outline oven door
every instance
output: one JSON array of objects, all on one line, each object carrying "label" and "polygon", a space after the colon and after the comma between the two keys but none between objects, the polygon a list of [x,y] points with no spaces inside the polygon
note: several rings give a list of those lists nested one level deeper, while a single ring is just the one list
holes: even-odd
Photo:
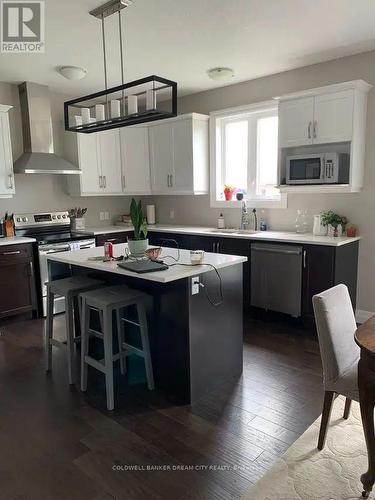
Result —
[{"label": "oven door", "polygon": [[[40,245],[38,249],[39,255],[40,274],[43,306],[43,316],[46,316],[46,306],[47,288],[45,284],[48,280],[48,273],[47,256],[51,254],[69,251],[70,247],[69,243],[63,243],[65,244],[50,245]],[[52,279],[59,279],[70,276],[70,272],[67,269],[66,265],[60,264],[56,262],[51,267]],[[65,312],[65,301],[64,297],[55,297],[54,304],[54,314]]]},{"label": "oven door", "polygon": [[287,162],[286,183],[299,185],[310,184],[319,184],[324,183],[324,155],[318,155],[314,155],[292,156],[287,157]]},{"label": "oven door", "polygon": [[[95,247],[95,239],[89,239],[87,240],[83,240],[61,243],[40,245],[38,249],[39,255],[40,272],[43,307],[43,315],[46,316],[46,306],[47,288],[45,284],[49,280],[48,272],[47,257],[52,254],[71,251],[86,249]],[[57,262],[52,262],[51,269],[51,276],[52,280],[65,278],[70,276],[71,274],[69,270],[65,264],[61,264]],[[64,297],[55,297],[54,304],[54,314],[60,313],[65,311],[65,301]]]}]

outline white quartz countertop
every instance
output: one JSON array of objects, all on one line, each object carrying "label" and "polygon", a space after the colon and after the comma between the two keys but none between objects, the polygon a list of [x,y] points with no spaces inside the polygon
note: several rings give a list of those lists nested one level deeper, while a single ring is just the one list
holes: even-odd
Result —
[{"label": "white quartz countertop", "polygon": [[16,237],[8,237],[0,238],[0,246],[4,246],[11,245],[20,244],[33,243],[37,240],[36,239],[27,237],[20,237],[14,236]]},{"label": "white quartz countertop", "polygon": [[[166,270],[155,272],[139,274],[120,268],[117,261],[112,261],[106,262],[89,260],[89,257],[103,256],[103,247],[98,247],[83,250],[65,252],[53,254],[47,256],[48,260],[77,266],[99,271],[112,273],[118,275],[129,276],[150,281],[162,283],[166,283],[212,271],[212,266],[219,269],[246,262],[247,257],[234,256],[212,253],[205,253],[204,258],[204,264],[198,265],[185,266],[180,264],[191,264],[190,259],[190,251],[186,250],[178,250],[171,248],[163,248],[161,256],[159,258],[172,267]],[[114,246],[114,256],[124,255],[127,244],[118,244]],[[174,261],[179,258],[177,263]]]},{"label": "white quartz countertop", "polygon": [[[272,231],[268,231],[252,233],[245,233],[221,232],[217,229],[212,227],[196,226],[164,225],[159,224],[149,226],[149,231],[154,232],[165,232],[196,235],[207,236],[215,236],[239,239],[246,239],[256,241],[268,241],[288,243],[310,244],[328,246],[340,246],[360,240],[360,237],[350,238],[345,236],[336,238],[325,236],[315,236],[311,233],[302,234],[298,234],[294,232]],[[86,231],[91,232],[95,235],[100,235],[108,233],[123,232],[132,231],[132,227],[118,225],[120,226],[87,227]]]}]

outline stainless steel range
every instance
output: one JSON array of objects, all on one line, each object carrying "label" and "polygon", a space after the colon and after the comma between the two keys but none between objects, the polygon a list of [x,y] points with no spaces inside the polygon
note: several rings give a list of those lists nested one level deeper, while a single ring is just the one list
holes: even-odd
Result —
[{"label": "stainless steel range", "polygon": [[[47,263],[47,255],[54,253],[95,247],[95,239],[92,233],[75,233],[70,231],[70,219],[67,212],[47,212],[31,214],[15,214],[14,218],[16,231],[17,236],[27,236],[37,239],[40,273],[40,292],[42,297],[43,309],[43,315],[46,316],[46,297],[47,293],[45,284],[48,280]],[[65,311],[65,302],[63,297],[56,297],[54,305],[54,313],[60,313]],[[56,265],[52,271],[54,279],[66,276],[66,270]]]}]

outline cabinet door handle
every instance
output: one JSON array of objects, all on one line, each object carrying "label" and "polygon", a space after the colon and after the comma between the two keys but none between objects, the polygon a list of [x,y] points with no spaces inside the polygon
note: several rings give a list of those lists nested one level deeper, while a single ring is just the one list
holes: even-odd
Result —
[{"label": "cabinet door handle", "polygon": [[217,245],[217,253],[220,253],[220,242],[218,242]]},{"label": "cabinet door handle", "polygon": [[21,253],[21,251],[9,251],[7,252],[3,252],[2,255],[7,256],[13,255],[17,255]]},{"label": "cabinet door handle", "polygon": [[215,253],[215,245],[216,245],[213,241],[212,246],[212,252]]},{"label": "cabinet door handle", "polygon": [[99,188],[102,188],[103,187],[102,180],[102,176],[99,176]]},{"label": "cabinet door handle", "polygon": [[317,122],[318,121],[314,120],[313,127],[313,138],[317,138]]},{"label": "cabinet door handle", "polygon": [[9,180],[8,187],[9,189],[13,189],[14,185],[13,184],[13,176],[14,175],[10,174],[8,176],[8,182]]},{"label": "cabinet door handle", "polygon": [[169,182],[169,174],[167,174],[167,187],[170,187]]},{"label": "cabinet door handle", "polygon": [[124,190],[126,188],[126,184],[125,175],[122,175],[122,189]]},{"label": "cabinet door handle", "polygon": [[173,174],[170,174],[170,187],[173,187]]},{"label": "cabinet door handle", "polygon": [[308,137],[309,139],[313,138],[311,136],[311,130],[312,122],[310,121],[308,125]]},{"label": "cabinet door handle", "polygon": [[106,176],[103,176],[104,186],[105,189],[107,187],[106,180]]},{"label": "cabinet door handle", "polygon": [[303,268],[306,268],[306,262],[307,252],[305,249],[303,252]]}]

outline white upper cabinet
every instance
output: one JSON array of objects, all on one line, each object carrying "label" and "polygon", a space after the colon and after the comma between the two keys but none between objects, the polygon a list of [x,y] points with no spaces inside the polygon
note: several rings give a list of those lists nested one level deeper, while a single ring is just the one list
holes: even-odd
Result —
[{"label": "white upper cabinet", "polygon": [[171,124],[167,122],[150,127],[149,130],[150,159],[152,192],[156,194],[166,194],[171,187],[171,183],[170,179],[173,174],[173,164],[174,160],[173,155],[173,130]]},{"label": "white upper cabinet", "polygon": [[[367,95],[372,86],[363,80],[351,81],[308,90],[275,98],[279,101],[279,186],[281,192],[290,193],[335,193],[358,192],[363,188],[367,103]],[[304,184],[298,185],[286,184],[286,163],[288,155],[308,155],[327,152],[346,153],[350,158],[348,182],[344,184]]]},{"label": "white upper cabinet", "polygon": [[15,193],[15,187],[13,169],[13,162],[11,142],[8,112],[11,106],[0,105],[0,197],[5,198],[13,196]]},{"label": "white upper cabinet", "polygon": [[106,131],[88,134],[82,134],[71,132],[66,132],[64,145],[65,157],[73,163],[78,165],[81,170],[81,175],[69,175],[67,179],[69,192],[74,196],[122,195],[122,182],[121,159],[119,129],[114,129]]},{"label": "white upper cabinet", "polygon": [[351,141],[353,130],[353,116],[354,94],[354,90],[347,90],[345,91],[337,92],[319,95],[314,98],[314,112],[313,135],[313,143],[316,144]]},{"label": "white upper cabinet", "polygon": [[208,192],[208,116],[193,113],[188,115],[183,115],[166,121],[153,124],[149,127],[152,194],[204,194]]},{"label": "white upper cabinet", "polygon": [[149,162],[149,140],[147,127],[125,127],[120,129],[121,160],[122,166],[122,187],[124,193],[132,195],[146,195],[151,193],[150,169]]},{"label": "white upper cabinet", "polygon": [[80,167],[82,174],[68,176],[68,185],[70,193],[77,196],[171,194],[203,194],[208,192],[208,115],[189,114],[143,126],[127,127],[89,134],[65,133],[65,157]]},{"label": "white upper cabinet", "polygon": [[353,125],[354,107],[356,103],[355,97],[358,92],[364,92],[368,84],[358,81],[324,87],[281,97],[279,105],[279,147],[294,147],[315,144],[325,144],[351,141],[353,136]]},{"label": "white upper cabinet", "polygon": [[314,97],[309,97],[280,102],[279,109],[279,143],[281,147],[291,147],[312,144],[313,119],[314,111]]},{"label": "white upper cabinet", "polygon": [[101,169],[101,184],[104,192],[111,195],[122,194],[122,170],[121,161],[120,140],[119,129],[112,129],[97,133],[99,141],[99,162]]},{"label": "white upper cabinet", "polygon": [[81,175],[67,180],[72,180],[80,182],[81,195],[86,195],[95,194],[99,192],[101,188],[101,175],[99,159],[99,143],[96,134],[81,134],[77,136],[78,158],[78,163],[82,171]]}]

